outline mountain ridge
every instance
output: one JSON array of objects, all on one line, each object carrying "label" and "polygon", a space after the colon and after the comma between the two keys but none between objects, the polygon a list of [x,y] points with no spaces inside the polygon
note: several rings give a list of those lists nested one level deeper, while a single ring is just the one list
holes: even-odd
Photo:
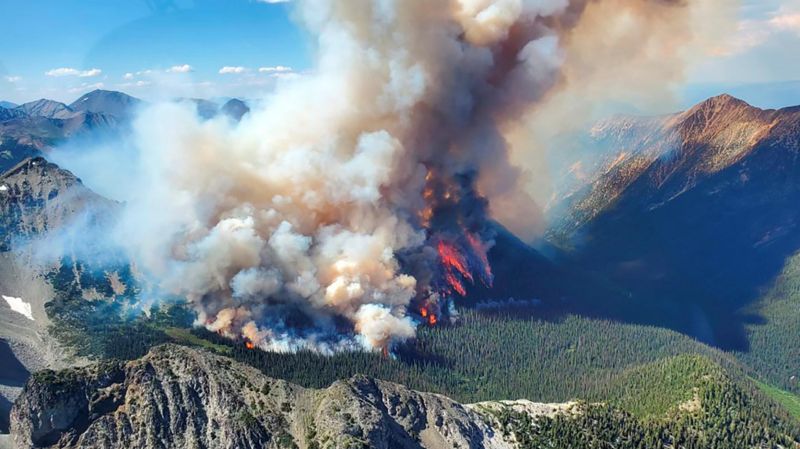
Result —
[{"label": "mountain ridge", "polygon": [[[595,177],[588,177],[582,188],[567,199],[566,214],[549,230],[549,237],[568,251],[579,266],[633,289],[642,305],[655,302],[675,303],[675,327],[711,343],[746,350],[742,327],[749,317],[736,315],[741,307],[755,300],[759,290],[778,274],[784,260],[800,246],[800,216],[791,205],[800,200],[800,188],[793,180],[800,175],[800,108],[762,110],[727,95],[707,100],[685,112],[660,118],[658,136],[624,132],[628,125],[610,138],[615,142],[632,142],[630,147],[619,145],[619,153],[610,152],[607,159],[616,163],[603,165]],[[682,308],[691,307],[695,318],[681,319],[676,315]],[[662,318],[654,314],[644,321],[656,324]]]},{"label": "mountain ridge", "polygon": [[[622,389],[633,388],[621,401],[632,407],[648,407],[635,416],[606,404],[579,402],[543,404],[522,400],[460,404],[444,396],[410,390],[402,385],[358,375],[336,382],[323,389],[308,389],[269,377],[256,370],[207,351],[169,344],[154,347],[142,358],[125,363],[112,361],[58,372],[44,371],[34,375],[14,404],[11,417],[12,437],[18,446],[99,449],[119,447],[292,448],[362,447],[390,449],[505,448],[597,446],[617,441],[619,448],[662,447],[739,447],[743,444],[798,445],[800,427],[760,394],[736,383],[709,360],[694,356],[675,357],[628,372]],[[636,397],[654,378],[669,391],[670,404],[660,404],[657,397]],[[613,423],[617,438],[609,434],[609,429],[597,425],[598,421]],[[732,425],[713,423],[714,415],[730,421]],[[553,426],[566,428],[553,433]]]}]

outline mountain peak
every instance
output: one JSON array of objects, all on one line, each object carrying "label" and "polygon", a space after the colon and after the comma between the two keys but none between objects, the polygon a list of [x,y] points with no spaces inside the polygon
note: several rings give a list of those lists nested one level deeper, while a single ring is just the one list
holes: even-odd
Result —
[{"label": "mountain peak", "polygon": [[221,108],[221,112],[225,113],[237,121],[241,119],[244,115],[251,111],[248,105],[240,99],[234,98],[224,104]]},{"label": "mountain peak", "polygon": [[76,111],[81,111],[107,114],[122,117],[129,115],[133,107],[139,104],[141,100],[121,92],[96,89],[83,95],[70,105],[70,108]]},{"label": "mountain peak", "polygon": [[735,110],[741,110],[745,109],[752,110],[761,110],[746,102],[731,95],[727,94],[723,94],[709,98],[702,102],[687,110],[685,114],[689,114],[700,111],[707,112],[719,112]]},{"label": "mountain peak", "polygon": [[767,124],[771,121],[770,117],[774,111],[764,110],[753,106],[744,101],[727,94],[712,97],[698,104],[686,111],[674,117],[674,123],[682,130],[682,134],[695,140],[708,139],[710,135],[717,134],[726,130],[733,131],[738,135],[743,133],[742,127],[749,129],[753,127],[760,127]]}]

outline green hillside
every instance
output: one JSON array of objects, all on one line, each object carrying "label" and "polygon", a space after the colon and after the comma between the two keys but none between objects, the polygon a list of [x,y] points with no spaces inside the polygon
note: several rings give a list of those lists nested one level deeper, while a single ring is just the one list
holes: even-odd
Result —
[{"label": "green hillside", "polygon": [[[720,371],[709,368],[709,362],[765,403],[773,404],[764,392],[790,410],[793,404],[767,388],[760,392],[747,377],[766,378],[771,385],[786,386],[775,380],[791,369],[792,365],[780,366],[779,359],[789,360],[798,348],[792,345],[790,306],[787,312],[784,297],[775,292],[765,304],[774,307],[778,316],[764,324],[752,326],[753,350],[747,353],[724,353],[682,334],[663,328],[569,315],[545,318],[545,312],[537,308],[512,308],[498,312],[463,309],[454,324],[419,328],[417,339],[396,349],[393,357],[384,357],[376,353],[343,353],[328,357],[308,352],[281,354],[246,349],[243,345],[202,329],[190,329],[191,315],[180,306],[152,309],[148,315],[137,313],[125,318],[126,300],[89,302],[65,288],[62,294],[48,305],[48,312],[54,323],[53,330],[60,340],[68,343],[81,355],[97,358],[136,359],[154,345],[168,341],[204,348],[252,365],[268,375],[309,387],[324,388],[336,380],[360,374],[401,383],[417,390],[441,393],[463,402],[526,398],[541,402],[562,402],[575,399],[608,403],[640,419],[661,415],[693,400],[694,387],[713,371],[712,379],[721,379]],[[794,277],[788,276],[773,291],[783,291]]]},{"label": "green hillside", "polygon": [[617,399],[603,403],[581,403],[567,413],[534,419],[508,407],[492,413],[507,434],[513,434],[523,448],[552,448],[577,449],[588,448],[647,449],[657,448],[717,449],[756,447],[777,449],[796,447],[800,439],[800,425],[765,397],[745,384],[740,384],[729,377],[722,368],[703,356],[679,356],[670,358],[632,370],[615,383],[621,394]]},{"label": "green hillside", "polygon": [[792,393],[762,382],[754,380],[757,386],[767,395],[780,404],[790,413],[800,421],[800,397]]}]

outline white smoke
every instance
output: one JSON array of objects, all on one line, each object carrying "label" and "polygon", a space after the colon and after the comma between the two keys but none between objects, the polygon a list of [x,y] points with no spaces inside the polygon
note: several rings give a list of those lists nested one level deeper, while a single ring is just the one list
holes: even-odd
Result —
[{"label": "white smoke", "polygon": [[459,198],[446,224],[480,235],[483,216],[482,200],[516,198],[520,171],[510,165],[501,126],[543,95],[557,82],[563,56],[560,41],[566,27],[560,16],[574,16],[584,2],[561,0],[307,0],[296,3],[299,20],[317,39],[316,68],[308,75],[282,81],[275,93],[237,124],[223,117],[202,121],[187,104],[158,104],[142,112],[134,124],[134,141],[140,152],[136,192],[132,192],[116,234],[142,271],[157,281],[163,292],[188,298],[197,307],[201,323],[214,331],[247,339],[267,349],[286,351],[308,348],[325,352],[358,347],[377,349],[414,336],[414,302],[428,293],[430,273],[404,265],[402,254],[416,254],[420,260],[435,260],[435,250],[426,246],[432,230],[419,218],[431,201],[424,193],[433,172],[441,185],[453,186]]}]

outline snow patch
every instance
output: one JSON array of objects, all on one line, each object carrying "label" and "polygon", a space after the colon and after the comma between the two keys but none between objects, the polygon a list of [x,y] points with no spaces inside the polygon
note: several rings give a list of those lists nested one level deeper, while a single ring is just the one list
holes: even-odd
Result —
[{"label": "snow patch", "polygon": [[29,319],[33,321],[32,309],[31,304],[24,301],[20,298],[6,296],[4,295],[0,295],[8,304],[12,311],[19,313],[23,315]]},{"label": "snow patch", "polygon": [[8,190],[8,186],[4,184],[2,185],[0,185],[0,192],[4,192]]}]

